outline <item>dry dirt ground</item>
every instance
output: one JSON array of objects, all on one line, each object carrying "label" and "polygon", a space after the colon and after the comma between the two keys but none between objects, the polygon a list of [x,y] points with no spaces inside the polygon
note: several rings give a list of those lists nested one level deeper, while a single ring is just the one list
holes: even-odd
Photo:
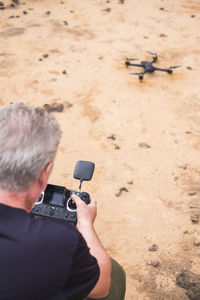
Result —
[{"label": "dry dirt ground", "polygon": [[[127,275],[127,287],[126,300],[171,299],[189,299],[185,290],[176,285],[176,277],[183,269],[199,274],[200,252],[199,224],[191,221],[191,216],[185,213],[193,203],[198,205],[200,193],[200,95],[199,79],[200,61],[200,0],[126,0],[122,1],[114,0],[100,1],[90,0],[24,0],[14,7],[10,7],[11,1],[3,0],[5,8],[0,11],[0,106],[16,102],[40,106],[56,103],[65,105],[63,111],[54,113],[63,130],[63,136],[50,182],[78,189],[78,182],[73,179],[73,172],[77,159],[95,161],[96,167],[92,181],[83,184],[83,190],[88,191],[98,202],[98,215],[95,225],[102,242],[109,254],[123,265]],[[184,72],[184,76],[173,80],[165,73],[155,73],[145,77],[155,84],[147,86],[136,84],[137,78],[128,74],[130,71],[137,72],[137,68],[128,69],[116,67],[121,57],[126,56],[144,59],[146,50],[155,51],[166,59],[157,63],[161,66],[182,65],[177,71]],[[149,250],[155,244],[154,249]]]}]

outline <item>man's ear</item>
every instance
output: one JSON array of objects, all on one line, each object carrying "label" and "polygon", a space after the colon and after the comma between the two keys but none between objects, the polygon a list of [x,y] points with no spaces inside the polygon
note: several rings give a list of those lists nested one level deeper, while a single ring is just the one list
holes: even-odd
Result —
[{"label": "man's ear", "polygon": [[51,171],[53,167],[53,162],[49,162],[46,166],[44,170],[40,173],[40,175],[38,179],[38,183],[39,183],[41,188],[43,189],[41,190],[45,189],[48,181],[48,179],[50,175]]}]

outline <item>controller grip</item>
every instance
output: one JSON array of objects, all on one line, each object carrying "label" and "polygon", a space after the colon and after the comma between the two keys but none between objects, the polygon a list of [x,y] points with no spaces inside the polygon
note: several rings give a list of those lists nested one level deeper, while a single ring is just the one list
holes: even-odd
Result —
[{"label": "controller grip", "polygon": [[82,200],[87,204],[91,203],[90,202],[90,195],[86,192],[81,192],[80,195],[81,200]]}]

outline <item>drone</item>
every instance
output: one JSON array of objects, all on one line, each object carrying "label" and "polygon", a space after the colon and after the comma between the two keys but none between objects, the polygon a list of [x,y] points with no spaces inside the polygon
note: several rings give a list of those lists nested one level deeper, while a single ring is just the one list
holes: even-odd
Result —
[{"label": "drone", "polygon": [[165,72],[169,74],[172,74],[174,69],[181,67],[180,65],[174,66],[172,66],[168,68],[159,68],[154,66],[153,64],[157,62],[158,58],[158,56],[156,53],[148,51],[145,51],[152,56],[152,61],[141,61],[140,64],[134,63],[131,62],[136,60],[138,59],[132,58],[125,58],[125,65],[127,68],[131,66],[140,67],[144,68],[143,72],[138,72],[128,73],[131,75],[137,75],[140,82],[142,82],[145,74],[148,73],[152,73],[155,71],[160,71]]}]

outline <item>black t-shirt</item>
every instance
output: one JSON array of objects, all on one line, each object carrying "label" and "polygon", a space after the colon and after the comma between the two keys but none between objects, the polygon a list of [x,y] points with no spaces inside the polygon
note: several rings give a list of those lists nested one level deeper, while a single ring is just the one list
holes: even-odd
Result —
[{"label": "black t-shirt", "polygon": [[34,218],[24,210],[0,204],[0,300],[77,300],[82,299],[89,294],[97,282],[99,277],[99,268],[96,259],[90,253],[86,243],[82,236],[75,227],[70,223],[44,219]]}]

